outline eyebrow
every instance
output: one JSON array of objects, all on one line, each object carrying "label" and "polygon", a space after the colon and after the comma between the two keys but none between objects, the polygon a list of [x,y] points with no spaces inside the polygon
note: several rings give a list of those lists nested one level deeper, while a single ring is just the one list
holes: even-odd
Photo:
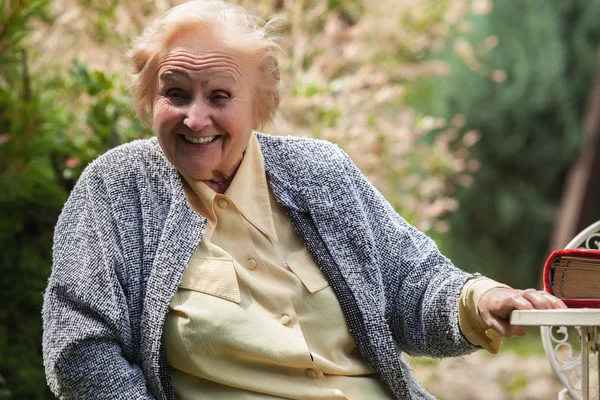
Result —
[{"label": "eyebrow", "polygon": [[168,83],[187,83],[189,82],[189,78],[184,74],[178,73],[171,71],[166,71],[161,74],[159,78],[161,82]]},{"label": "eyebrow", "polygon": [[[189,83],[190,80],[187,74],[179,72],[170,71],[166,71],[159,75],[160,81],[167,84],[180,83]],[[235,79],[230,75],[220,75],[218,76],[204,80],[202,84],[207,84],[215,80],[220,79],[227,79],[231,80],[235,82]]]}]

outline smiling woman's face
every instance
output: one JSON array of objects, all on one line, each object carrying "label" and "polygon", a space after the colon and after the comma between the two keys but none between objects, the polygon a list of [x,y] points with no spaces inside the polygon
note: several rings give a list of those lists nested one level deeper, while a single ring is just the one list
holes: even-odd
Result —
[{"label": "smiling woman's face", "polygon": [[158,65],[156,90],[152,102],[153,129],[164,153],[171,163],[183,174],[195,180],[204,181],[217,192],[225,192],[241,161],[251,133],[259,126],[254,117],[252,93],[253,89],[252,83],[256,75],[252,62],[226,47],[221,40],[203,30],[192,29],[180,34],[172,41]]}]

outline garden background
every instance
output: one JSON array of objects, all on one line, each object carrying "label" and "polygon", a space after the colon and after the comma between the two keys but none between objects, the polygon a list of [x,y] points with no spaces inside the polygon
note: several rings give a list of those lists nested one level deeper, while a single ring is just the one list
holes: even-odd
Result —
[{"label": "garden background", "polygon": [[[281,14],[285,22],[280,27],[283,100],[279,117],[263,130],[271,134],[319,137],[338,143],[407,220],[435,238],[442,250],[461,268],[482,273],[519,288],[538,286],[542,264],[550,249],[564,246],[572,235],[600,217],[598,168],[600,139],[600,83],[597,79],[600,36],[600,0],[244,0],[237,2],[264,18]],[[83,168],[105,150],[127,141],[152,135],[133,118],[127,91],[127,63],[124,55],[131,41],[152,20],[180,0],[0,0],[0,399],[48,399],[41,358],[41,298],[50,271],[53,228],[65,200]],[[529,338],[509,341],[497,357],[482,353],[450,360],[411,360],[419,379],[440,399],[554,399],[558,390],[550,374],[535,331],[530,331]]]}]

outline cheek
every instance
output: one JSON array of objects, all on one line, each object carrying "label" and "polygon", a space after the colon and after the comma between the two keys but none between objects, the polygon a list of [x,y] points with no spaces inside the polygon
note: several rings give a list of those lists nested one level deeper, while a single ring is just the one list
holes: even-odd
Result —
[{"label": "cheek", "polygon": [[153,130],[157,133],[161,128],[169,125],[173,123],[176,118],[176,114],[175,110],[164,101],[157,100],[159,101],[154,102],[152,109],[153,111],[152,116],[153,126]]},{"label": "cheek", "polygon": [[236,123],[240,123],[245,115],[246,112],[243,102],[234,102],[236,103],[232,103],[229,112],[229,116],[230,120]]},{"label": "cheek", "polygon": [[[252,104],[249,100],[245,99],[241,99],[231,105],[231,112],[230,117],[231,121],[237,125],[238,129],[243,131],[248,130],[252,131],[254,123],[254,116]],[[246,133],[244,132],[237,132],[240,133]]]}]

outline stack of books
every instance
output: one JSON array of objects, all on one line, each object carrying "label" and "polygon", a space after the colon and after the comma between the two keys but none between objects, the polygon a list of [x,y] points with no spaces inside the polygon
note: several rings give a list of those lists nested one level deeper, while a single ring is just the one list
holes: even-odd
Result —
[{"label": "stack of books", "polygon": [[563,300],[566,305],[571,308],[580,308],[585,307],[596,308],[600,308],[600,251],[592,250],[574,249],[556,250],[551,254],[546,263],[544,269],[544,288],[548,292]]}]

